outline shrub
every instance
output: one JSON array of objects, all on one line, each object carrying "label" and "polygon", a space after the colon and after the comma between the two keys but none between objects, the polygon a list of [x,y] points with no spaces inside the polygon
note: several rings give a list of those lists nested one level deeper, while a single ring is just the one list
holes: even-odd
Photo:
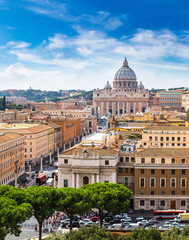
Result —
[{"label": "shrub", "polygon": [[136,229],[132,231],[129,235],[119,237],[119,240],[161,240],[161,235],[160,231],[156,230],[158,229],[153,228],[149,230],[147,230],[143,228],[141,229]]},{"label": "shrub", "polygon": [[51,237],[47,237],[46,240],[114,240],[113,235],[112,237],[111,233],[106,232],[104,228],[99,228],[99,227],[95,225],[91,225],[93,226],[86,228],[88,227],[83,227],[78,230],[74,230],[69,233],[64,234],[55,234],[55,235]]}]

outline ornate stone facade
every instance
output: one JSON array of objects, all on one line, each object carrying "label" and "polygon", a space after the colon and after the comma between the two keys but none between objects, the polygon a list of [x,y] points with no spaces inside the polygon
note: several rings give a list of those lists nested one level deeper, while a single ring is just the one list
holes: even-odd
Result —
[{"label": "ornate stone facade", "polygon": [[144,86],[141,81],[139,85],[138,83],[134,71],[129,67],[126,59],[125,59],[121,68],[116,72],[113,83],[113,90],[108,80],[103,90],[96,89],[93,94],[93,105],[95,114],[100,114],[105,115],[109,113],[116,115],[121,115],[127,113],[131,113],[144,112],[147,107],[148,109],[149,103],[149,91],[145,90]]}]

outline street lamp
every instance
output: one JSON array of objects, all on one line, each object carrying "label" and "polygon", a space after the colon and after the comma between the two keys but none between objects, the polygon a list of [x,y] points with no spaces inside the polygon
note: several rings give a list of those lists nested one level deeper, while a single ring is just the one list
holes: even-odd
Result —
[{"label": "street lamp", "polygon": [[31,181],[31,173],[32,161],[30,159],[29,164],[29,181]]},{"label": "street lamp", "polygon": [[43,156],[41,154],[41,162],[40,171],[42,174],[43,170]]},{"label": "street lamp", "polygon": [[17,183],[18,171],[18,159],[15,163],[15,187],[17,187]]}]

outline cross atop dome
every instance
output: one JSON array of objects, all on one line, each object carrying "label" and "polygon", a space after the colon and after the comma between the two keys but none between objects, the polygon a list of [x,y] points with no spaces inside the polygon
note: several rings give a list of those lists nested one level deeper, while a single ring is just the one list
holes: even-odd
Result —
[{"label": "cross atop dome", "polygon": [[125,55],[125,60],[123,62],[123,67],[128,67],[128,62],[126,58],[126,57]]}]

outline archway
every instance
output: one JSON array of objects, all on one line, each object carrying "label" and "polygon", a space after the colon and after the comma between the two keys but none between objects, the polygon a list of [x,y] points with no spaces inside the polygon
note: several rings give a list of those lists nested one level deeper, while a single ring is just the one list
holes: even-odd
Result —
[{"label": "archway", "polygon": [[86,175],[84,178],[83,176],[83,185],[89,184],[89,179]]}]

